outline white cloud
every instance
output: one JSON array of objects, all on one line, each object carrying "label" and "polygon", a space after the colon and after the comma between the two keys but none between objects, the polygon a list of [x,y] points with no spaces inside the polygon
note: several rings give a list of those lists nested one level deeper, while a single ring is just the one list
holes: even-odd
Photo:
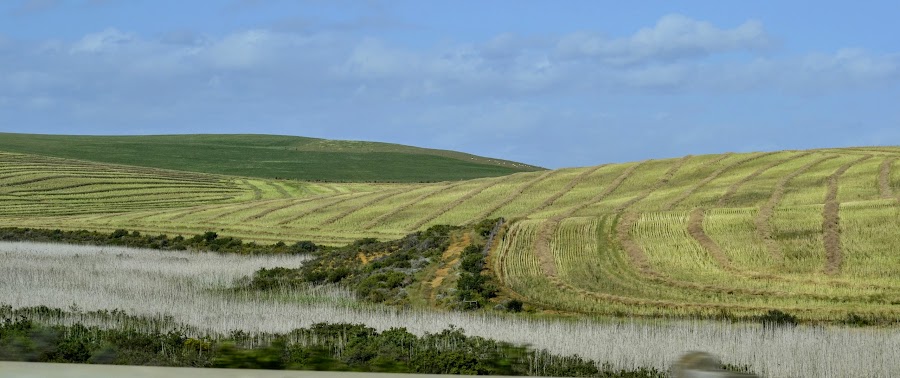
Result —
[{"label": "white cloud", "polygon": [[626,38],[613,39],[594,33],[577,33],[566,36],[558,42],[557,49],[561,55],[571,58],[595,58],[609,64],[630,64],[674,60],[692,57],[701,57],[717,53],[740,51],[753,51],[771,47],[772,42],[760,22],[752,20],[746,22],[733,29],[721,29],[708,22],[695,20],[681,15],[673,14],[662,17],[654,27],[641,29],[631,36]]},{"label": "white cloud", "polygon": [[134,40],[134,36],[130,34],[124,33],[114,28],[109,28],[101,32],[89,34],[73,44],[69,50],[73,53],[99,53],[114,50],[123,45],[130,43]]}]

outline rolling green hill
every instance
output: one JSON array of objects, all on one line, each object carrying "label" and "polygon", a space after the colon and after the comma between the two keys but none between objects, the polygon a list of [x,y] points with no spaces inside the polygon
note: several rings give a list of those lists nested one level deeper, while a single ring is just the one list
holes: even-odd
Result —
[{"label": "rolling green hill", "polygon": [[578,313],[654,316],[755,316],[772,309],[783,310],[807,320],[840,321],[847,319],[900,319],[900,262],[896,252],[900,247],[900,149],[886,147],[707,155],[516,174],[455,182],[384,184],[339,183],[317,184],[240,178],[110,165],[0,152],[0,226],[98,230],[107,232],[120,228],[144,232],[191,235],[208,231],[260,242],[311,240],[323,244],[345,244],[361,238],[393,239],[438,224],[462,225],[502,216],[510,221],[490,253],[489,267],[508,295],[533,306]]},{"label": "rolling green hill", "polygon": [[541,168],[525,164],[450,151],[429,149],[386,143],[330,140],[288,136],[258,135],[170,135],[148,136],[79,136],[0,133],[0,151],[5,151],[108,163],[238,176],[337,182],[431,182],[500,176],[518,172],[542,170]]}]

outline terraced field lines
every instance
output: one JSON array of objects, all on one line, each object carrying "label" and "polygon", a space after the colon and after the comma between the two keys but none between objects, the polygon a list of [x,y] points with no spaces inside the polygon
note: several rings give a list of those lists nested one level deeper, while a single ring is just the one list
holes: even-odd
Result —
[{"label": "terraced field lines", "polygon": [[607,165],[600,165],[585,170],[575,177],[561,189],[548,198],[540,205],[529,213],[526,217],[545,209],[553,204],[558,199],[573,189],[577,185],[583,181],[589,175],[606,166]]},{"label": "terraced field lines", "polygon": [[464,195],[445,205],[445,206],[430,214],[426,217],[421,219],[407,229],[409,231],[413,231],[417,230],[429,222],[437,218],[443,214],[462,204],[467,200],[477,195],[486,189],[503,181],[508,180],[510,176],[504,176],[497,179],[487,180],[481,185],[475,188]]},{"label": "terraced field lines", "polygon": [[621,204],[616,208],[616,212],[622,212],[631,206],[649,196],[654,191],[659,189],[668,183],[682,166],[692,157],[692,155],[688,155],[681,158],[671,167],[666,172],[658,182],[645,190],[638,195]]},{"label": "terraced field lines", "polygon": [[793,172],[781,178],[776,185],[769,199],[760,209],[754,221],[759,237],[763,241],[766,248],[777,264],[780,263],[784,256],[778,243],[774,237],[771,223],[771,219],[774,214],[774,210],[786,192],[786,186],[791,180],[817,165],[825,161],[838,157],[838,155],[832,155],[819,158],[805,165]]},{"label": "terraced field lines", "polygon": [[769,170],[779,165],[798,159],[802,158],[811,154],[811,152],[805,152],[800,154],[776,161],[766,165],[758,169],[752,173],[731,185],[728,189],[725,194],[722,195],[717,203],[718,207],[724,206],[728,199],[736,193],[743,185]]},{"label": "terraced field lines", "polygon": [[891,170],[894,163],[897,159],[897,157],[890,157],[885,159],[882,163],[880,167],[879,182],[879,187],[881,198],[887,199],[894,198],[893,189],[892,191],[890,180],[891,174]]},{"label": "terraced field lines", "polygon": [[397,195],[407,192],[409,188],[402,188],[391,191],[387,191],[383,194],[353,208],[351,208],[324,221],[319,225],[321,226],[328,225],[336,222],[350,215],[355,212],[366,208],[374,204],[382,201]]},{"label": "terraced field lines", "polygon": [[558,170],[550,170],[543,173],[531,180],[519,186],[502,201],[487,209],[475,217],[472,221],[476,222],[482,219],[485,219],[499,209],[513,201],[520,196],[523,192],[552,175],[561,171]]},{"label": "terraced field lines", "polygon": [[827,192],[824,205],[823,214],[823,232],[824,246],[826,253],[826,260],[825,273],[829,275],[836,275],[840,273],[843,257],[840,242],[840,221],[839,216],[840,204],[837,200],[838,186],[838,181],[841,175],[849,169],[853,165],[866,160],[872,157],[872,155],[867,155],[839,167],[827,180]]},{"label": "terraced field lines", "polygon": [[714,180],[723,173],[731,169],[754,160],[773,154],[774,152],[758,154],[740,160],[731,164],[722,167],[714,171],[708,176],[695,185],[689,188],[673,200],[663,206],[662,210],[666,211],[671,209],[701,188]]},{"label": "terraced field lines", "polygon": [[287,225],[305,217],[313,213],[321,211],[345,201],[347,197],[356,197],[360,195],[372,194],[364,191],[364,193],[350,193],[327,197],[332,200],[306,210],[278,223],[278,225]]},{"label": "terraced field lines", "polygon": [[602,191],[588,201],[582,203],[573,207],[558,217],[560,220],[571,216],[583,209],[600,202],[619,188],[624,181],[632,175],[634,171],[644,164],[647,161],[641,161],[627,168]]},{"label": "terraced field lines", "polygon": [[441,193],[452,189],[463,184],[465,181],[461,181],[451,184],[446,184],[436,190],[429,192],[427,192],[400,206],[396,207],[392,210],[381,215],[375,218],[365,225],[363,227],[364,230],[368,230],[379,224],[383,221],[416,204]]}]

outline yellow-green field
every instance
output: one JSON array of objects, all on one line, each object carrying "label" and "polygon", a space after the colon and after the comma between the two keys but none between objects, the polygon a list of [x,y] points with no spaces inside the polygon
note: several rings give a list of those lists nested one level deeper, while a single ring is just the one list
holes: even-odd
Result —
[{"label": "yellow-green field", "polygon": [[506,287],[506,293],[537,306],[578,313],[657,315],[751,315],[778,308],[805,319],[836,320],[852,314],[896,318],[900,313],[900,188],[899,148],[881,147],[698,156],[528,173],[456,182],[420,184],[335,184],[255,179],[113,165],[0,152],[0,226],[30,227],[110,231],[120,228],[154,233],[193,234],[209,231],[261,242],[309,240],[324,244],[343,244],[366,236],[389,240],[435,224],[465,224],[496,216],[510,220],[491,257],[492,269]]}]

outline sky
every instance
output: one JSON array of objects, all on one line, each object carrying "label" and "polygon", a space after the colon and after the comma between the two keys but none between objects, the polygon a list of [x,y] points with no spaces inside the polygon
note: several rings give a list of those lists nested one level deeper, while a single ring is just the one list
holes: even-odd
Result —
[{"label": "sky", "polygon": [[9,0],[0,2],[0,132],[111,135],[209,133],[272,134],[386,142],[454,150],[555,168],[714,153],[900,144],[900,1],[705,1],[357,0],[232,0],[210,1],[139,0]]}]

